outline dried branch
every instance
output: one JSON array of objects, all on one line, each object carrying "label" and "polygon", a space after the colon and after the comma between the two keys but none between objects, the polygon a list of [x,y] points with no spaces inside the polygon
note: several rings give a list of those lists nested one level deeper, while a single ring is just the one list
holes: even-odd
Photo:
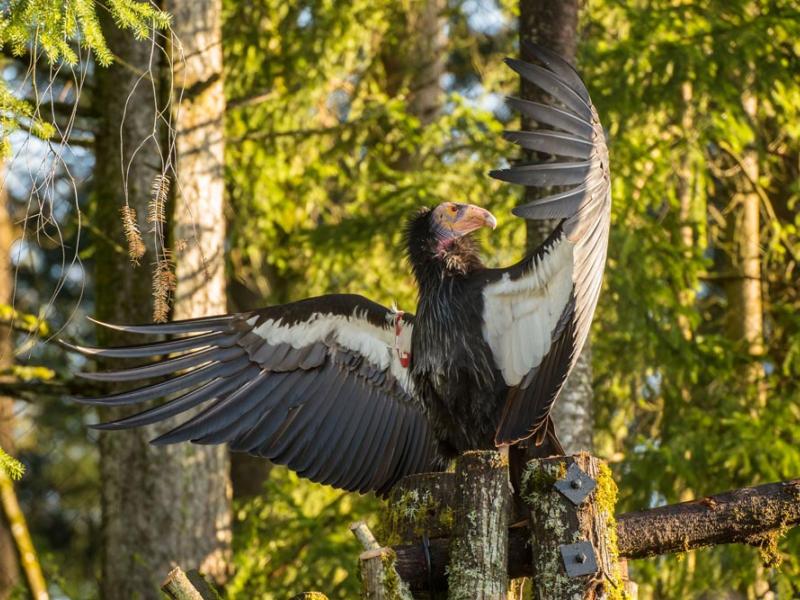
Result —
[{"label": "dried branch", "polygon": [[155,175],[151,188],[151,199],[148,205],[148,222],[157,227],[162,226],[166,224],[166,204],[168,199],[170,187],[170,179],[163,174]]},{"label": "dried branch", "polygon": [[165,250],[160,256],[154,267],[153,274],[153,284],[152,282],[154,303],[153,310],[153,321],[158,323],[167,321],[171,304],[172,297],[177,286],[177,280],[169,252]]},{"label": "dried branch", "polygon": [[26,579],[31,598],[38,600],[48,600],[49,596],[48,590],[37,554],[33,544],[24,514],[21,509],[12,481],[4,469],[0,469],[0,502],[14,540]]}]

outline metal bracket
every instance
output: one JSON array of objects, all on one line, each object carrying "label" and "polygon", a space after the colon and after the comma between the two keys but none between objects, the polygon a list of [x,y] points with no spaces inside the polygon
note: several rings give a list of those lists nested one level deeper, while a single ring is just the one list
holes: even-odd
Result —
[{"label": "metal bracket", "polygon": [[556,481],[553,487],[571,502],[574,506],[579,506],[596,487],[596,481],[582,470],[576,463],[572,463],[568,469],[564,478]]},{"label": "metal bracket", "polygon": [[575,577],[597,573],[598,569],[597,561],[592,543],[588,541],[584,541],[572,544],[564,544],[559,547],[566,572],[569,577]]}]

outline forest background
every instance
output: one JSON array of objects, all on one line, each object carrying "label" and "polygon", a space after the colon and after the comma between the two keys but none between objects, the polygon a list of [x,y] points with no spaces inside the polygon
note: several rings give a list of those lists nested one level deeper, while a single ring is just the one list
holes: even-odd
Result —
[{"label": "forest background", "polygon": [[[800,40],[800,14],[793,0],[593,0],[552,3],[530,0],[168,1],[159,6],[128,0],[8,0],[0,2],[3,79],[0,110],[5,172],[0,227],[2,358],[0,445],[24,465],[2,458],[15,483],[3,476],[2,489],[15,489],[52,598],[150,598],[175,559],[188,569],[203,561],[231,598],[283,598],[315,588],[335,599],[357,596],[356,547],[346,524],[361,517],[378,526],[381,501],[311,484],[280,468],[215,449],[158,451],[146,448],[142,435],[100,435],[86,428],[100,416],[63,398],[87,389],[71,375],[84,364],[54,344],[56,336],[98,341],[87,314],[119,322],[252,308],[326,292],[355,292],[414,311],[414,289],[402,250],[402,222],[415,209],[449,199],[479,204],[495,212],[501,225],[481,242],[490,265],[509,264],[537,237],[509,214],[520,192],[487,178],[486,172],[518,156],[500,133],[517,125],[502,97],[518,93],[518,80],[501,60],[519,54],[519,34],[542,38],[574,57],[607,130],[613,175],[613,222],[606,278],[587,359],[560,412],[573,448],[588,447],[611,463],[620,489],[619,512],[655,506],[758,483],[788,479],[800,474]],[[728,546],[633,562],[632,573],[643,599],[800,597],[800,534],[789,531],[775,548]],[[7,521],[0,530],[0,597],[27,597]],[[188,289],[193,264],[206,291],[200,304]],[[137,218],[143,246],[130,233]]]}]

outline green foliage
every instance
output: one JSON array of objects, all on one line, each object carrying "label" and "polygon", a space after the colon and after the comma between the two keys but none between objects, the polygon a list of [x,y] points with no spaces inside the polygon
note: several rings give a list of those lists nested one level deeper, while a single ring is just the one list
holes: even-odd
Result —
[{"label": "green foliage", "polygon": [[[586,37],[580,62],[610,134],[614,182],[614,218],[605,292],[596,321],[593,350],[598,408],[598,442],[601,454],[618,458],[622,511],[682,500],[732,488],[795,477],[800,469],[798,406],[800,402],[796,340],[800,336],[796,262],[800,246],[797,230],[797,160],[800,148],[797,124],[800,106],[796,74],[800,59],[800,22],[793,2],[733,2],[683,3],[661,0],[634,3],[594,2],[585,14]],[[752,590],[757,576],[788,596],[800,573],[800,564],[793,557],[778,570],[760,571],[758,551],[735,545],[696,552],[687,559],[668,557],[634,562],[634,577],[641,585],[643,597],[681,598],[724,589]],[[737,192],[755,185],[762,201],[762,268],[766,349],[759,357],[730,336],[728,321],[744,316],[731,313],[729,295],[736,284],[731,257],[736,244]],[[759,181],[749,183],[740,168],[745,154],[757,157]],[[800,540],[795,532],[779,545],[788,556],[797,557]],[[765,406],[748,374],[764,370]],[[755,115],[748,114],[746,103],[755,102]]]},{"label": "green foliage", "polygon": [[234,542],[236,574],[225,588],[226,596],[232,600],[256,598],[281,600],[304,591],[321,590],[330,598],[358,598],[360,586],[357,576],[357,558],[362,550],[346,525],[364,515],[378,515],[379,504],[373,495],[359,496],[302,481],[293,472],[275,466],[271,472],[263,494],[236,508],[237,527]]},{"label": "green foliage", "polygon": [[[231,255],[235,275],[269,301],[284,301],[310,294],[347,290],[369,294],[380,302],[398,301],[402,306],[413,307],[413,291],[401,244],[402,225],[411,211],[450,199],[506,208],[512,203],[511,191],[484,176],[510,150],[499,137],[501,126],[491,114],[475,107],[454,90],[445,99],[445,110],[425,127],[409,105],[409,89],[388,80],[385,54],[395,39],[410,35],[394,1],[272,2],[226,3],[226,86],[234,108],[229,111],[227,156],[233,237]],[[513,226],[504,228],[490,242],[507,259]],[[448,40],[448,50],[467,45],[476,52],[480,36]],[[500,55],[493,56],[486,70],[506,75],[506,86],[514,80],[499,64]],[[463,15],[455,9],[451,18],[464,36]]]},{"label": "green foliage", "polygon": [[[108,66],[113,60],[113,54],[106,44],[97,15],[97,9],[94,0],[11,0],[0,14],[0,47],[9,47],[14,55],[21,56],[33,48],[35,52],[42,52],[51,63],[62,61],[69,65],[76,65],[80,59],[74,47],[75,42],[90,51],[101,66]],[[109,0],[107,6],[118,27],[131,30],[140,38],[146,38],[153,27],[162,29],[169,26],[170,18],[166,13],[157,9],[152,3],[138,0]]]},{"label": "green foliage", "polygon": [[[30,54],[29,62],[34,71],[40,56],[46,59],[51,65],[62,64],[72,67],[89,58],[77,50],[78,45],[84,49],[98,65],[105,67],[113,61],[113,54],[107,45],[101,29],[95,0],[9,0],[0,10],[0,49],[7,50],[12,56],[21,57]],[[38,97],[31,102],[15,96],[4,81],[0,80],[0,158],[10,156],[8,133],[20,127],[45,140],[51,139],[56,131],[54,125],[41,115],[37,106]],[[154,3],[138,0],[108,0],[107,8],[119,28],[131,30],[138,39],[147,38],[154,29],[169,28],[170,16],[155,7]]]},{"label": "green foliage", "polygon": [[13,480],[20,480],[25,472],[25,466],[19,461],[0,448],[0,469],[4,472],[6,476]]}]

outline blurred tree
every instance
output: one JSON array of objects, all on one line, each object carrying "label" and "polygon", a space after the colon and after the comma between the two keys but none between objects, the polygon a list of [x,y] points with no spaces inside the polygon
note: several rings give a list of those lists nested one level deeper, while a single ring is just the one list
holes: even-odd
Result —
[{"label": "blurred tree", "polygon": [[[13,290],[11,251],[13,240],[13,230],[8,211],[8,195],[0,192],[0,303],[10,306],[12,302]],[[20,578],[19,564],[16,548],[7,516],[3,515],[0,519],[0,599],[5,600],[10,596]],[[14,400],[10,397],[0,397],[0,447],[6,452],[14,454],[15,448],[13,431],[14,421]],[[11,327],[3,327],[0,333],[0,370],[8,371],[13,363],[13,339]]]},{"label": "blurred tree", "polygon": [[[174,19],[173,36],[180,45],[173,57],[174,96],[171,108],[177,133],[175,144],[175,206],[171,221],[176,249],[176,280],[174,318],[180,319],[226,313],[225,254],[226,226],[224,210],[224,125],[225,99],[223,87],[222,14],[222,0],[167,0],[165,7]],[[230,467],[227,448],[220,446],[185,446],[174,466],[175,472],[166,478],[180,477],[186,482],[181,486],[173,486],[174,502],[182,504],[178,533],[183,536],[180,552],[184,560],[173,556],[172,561],[198,568],[221,584],[228,577],[231,536],[231,500]],[[186,478],[187,466],[191,469],[193,477]]]},{"label": "blurred tree", "polygon": [[[176,317],[224,311],[222,256],[222,135],[221,53],[219,45],[219,3],[175,3],[169,6],[175,13],[175,34],[180,34],[180,47],[172,36],[152,29],[149,43],[138,42],[111,26],[104,29],[110,46],[120,61],[97,73],[96,97],[100,121],[97,137],[97,169],[93,220],[107,236],[97,242],[97,314],[104,321],[140,322],[168,317],[170,296],[177,291]],[[156,429],[148,429],[100,435],[101,465],[104,516],[102,597],[107,598],[160,598],[158,584],[173,563],[202,568],[219,579],[225,577],[229,529],[228,466],[224,448],[183,445],[161,448],[149,445]],[[176,182],[175,242],[185,247],[177,257],[177,281],[168,236],[166,217],[171,182]],[[154,261],[152,273],[129,264],[141,258],[144,251]],[[151,229],[145,240],[132,235],[146,215]],[[123,415],[125,410],[114,409],[111,418]],[[128,212],[124,219],[119,216],[124,206]],[[110,341],[106,330],[97,334]],[[115,334],[112,343],[125,341]]]}]

